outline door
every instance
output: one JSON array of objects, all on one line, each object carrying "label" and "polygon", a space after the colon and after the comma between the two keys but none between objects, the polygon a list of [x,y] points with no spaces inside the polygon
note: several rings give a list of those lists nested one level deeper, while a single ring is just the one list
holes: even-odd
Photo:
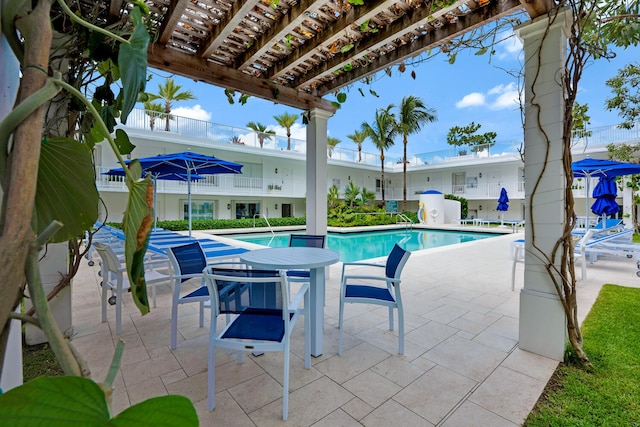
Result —
[{"label": "door", "polygon": [[292,217],[292,208],[291,204],[282,204],[282,217]]}]

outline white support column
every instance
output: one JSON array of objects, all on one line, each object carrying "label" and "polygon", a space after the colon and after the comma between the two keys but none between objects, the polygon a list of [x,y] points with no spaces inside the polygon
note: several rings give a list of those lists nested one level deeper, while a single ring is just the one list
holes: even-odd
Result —
[{"label": "white support column", "polygon": [[306,216],[307,234],[325,235],[327,230],[327,122],[333,113],[318,109],[311,109],[308,113],[308,123],[306,133],[307,137],[306,180]]},{"label": "white support column", "polygon": [[[564,31],[571,16],[570,11],[566,10],[559,13],[556,17],[545,15],[520,26],[516,31],[524,43],[525,61],[525,122],[524,139],[525,143],[526,227],[526,250],[524,287],[520,294],[519,348],[558,360],[563,360],[566,341],[566,317],[558,296],[543,262],[534,256],[533,243],[547,255],[563,232],[565,219],[564,212],[564,188],[566,184],[563,166],[563,149],[562,145],[564,106],[563,90],[561,84],[561,74],[564,69],[567,51],[567,39]],[[536,193],[532,196],[531,191],[537,183]],[[532,225],[535,221],[535,237]]]}]

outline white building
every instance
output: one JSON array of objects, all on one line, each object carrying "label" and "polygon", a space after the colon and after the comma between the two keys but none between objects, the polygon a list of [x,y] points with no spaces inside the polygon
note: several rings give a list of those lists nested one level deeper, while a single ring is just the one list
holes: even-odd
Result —
[{"label": "white building", "polygon": [[[305,216],[306,173],[305,169],[306,143],[302,140],[291,140],[291,150],[287,150],[287,137],[276,136],[260,145],[256,134],[249,130],[174,116],[170,132],[149,128],[149,117],[141,110],[134,110],[127,126],[123,127],[136,147],[131,157],[138,158],[190,150],[243,164],[242,175],[210,175],[191,184],[193,219],[232,219],[262,214],[269,218]],[[429,189],[466,198],[469,202],[468,217],[499,219],[500,213],[496,209],[501,188],[506,188],[510,201],[505,220],[524,220],[525,172],[521,156],[522,142],[499,143],[480,152],[461,152],[459,147],[448,150],[409,155],[407,169],[407,211],[418,211],[418,195]],[[378,203],[381,199],[381,171],[379,155],[336,146],[328,154],[327,190],[335,183],[343,194],[349,182],[376,192]],[[107,221],[121,221],[126,202],[127,189],[122,177],[106,176],[101,173],[119,166],[111,149],[104,143],[96,149],[97,184],[108,210]],[[573,149],[574,161],[586,157],[607,158],[606,144],[615,143],[639,143],[640,129],[625,130],[612,126],[592,129],[589,138],[576,139]],[[159,220],[185,219],[187,215],[187,191],[185,182],[158,180],[157,185],[156,215]],[[387,159],[385,166],[385,200],[403,201],[402,159]],[[584,215],[587,204],[585,180],[576,180],[573,185],[577,215]],[[105,212],[101,212],[100,219],[105,220]]]}]

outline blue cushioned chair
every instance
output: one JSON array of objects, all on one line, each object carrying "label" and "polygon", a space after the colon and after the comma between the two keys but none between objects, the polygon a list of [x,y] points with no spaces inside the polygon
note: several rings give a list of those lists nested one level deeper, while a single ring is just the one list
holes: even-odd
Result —
[{"label": "blue cushioned chair", "polygon": [[[306,247],[325,248],[326,236],[322,235],[310,235],[290,234],[289,247]],[[309,283],[310,281],[310,270],[287,270],[286,275],[288,282]]]},{"label": "blue cushioned chair", "polygon": [[[283,419],[287,420],[288,412],[290,343],[292,329],[301,313],[304,317],[304,350],[305,368],[310,369],[310,346],[309,285],[304,283],[290,304],[286,276],[274,270],[242,269],[232,269],[207,267],[204,272],[205,281],[212,299],[212,308],[208,357],[208,406],[210,411],[215,408],[215,348],[221,347],[237,351],[238,363],[241,363],[243,352],[259,353],[269,351],[284,351],[283,400]],[[218,335],[217,331],[217,318],[220,313],[232,313],[236,315]],[[299,307],[304,300],[303,308]]]},{"label": "blue cushioned chair", "polygon": [[[342,355],[342,336],[344,303],[359,303],[380,305],[389,307],[389,330],[393,330],[393,309],[397,308],[398,312],[399,354],[404,354],[404,320],[400,286],[400,275],[411,253],[404,250],[399,245],[395,244],[384,265],[363,262],[343,263],[340,297],[339,318],[339,354]],[[345,268],[349,266],[364,266],[376,269],[384,269],[384,275],[362,275],[346,274]]]},{"label": "blue cushioned chair", "polygon": [[[204,308],[205,304],[210,298],[208,289],[204,282],[203,275],[203,270],[207,265],[205,254],[198,241],[183,245],[166,248],[173,274],[174,280],[172,300],[171,321],[171,340],[170,345],[173,350],[177,347],[177,336],[178,306],[187,303],[199,303],[199,326],[204,327]],[[185,295],[181,295],[182,291],[182,285],[185,281],[200,278],[200,286]]]}]

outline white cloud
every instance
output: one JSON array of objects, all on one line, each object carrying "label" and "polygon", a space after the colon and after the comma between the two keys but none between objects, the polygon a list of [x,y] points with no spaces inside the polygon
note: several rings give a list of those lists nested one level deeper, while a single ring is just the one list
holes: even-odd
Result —
[{"label": "white cloud", "polygon": [[171,110],[171,114],[177,116],[190,118],[200,120],[207,121],[211,121],[212,114],[204,109],[198,103],[192,107],[181,107],[175,108]]},{"label": "white cloud", "polygon": [[473,92],[464,96],[464,97],[454,105],[459,109],[476,106],[481,106],[485,104],[485,96],[481,93],[477,92]]},{"label": "white cloud", "polygon": [[519,94],[517,85],[513,82],[506,85],[498,85],[488,91],[487,95],[497,95],[496,98],[489,103],[489,108],[493,110],[512,109],[518,105],[519,105]]}]

